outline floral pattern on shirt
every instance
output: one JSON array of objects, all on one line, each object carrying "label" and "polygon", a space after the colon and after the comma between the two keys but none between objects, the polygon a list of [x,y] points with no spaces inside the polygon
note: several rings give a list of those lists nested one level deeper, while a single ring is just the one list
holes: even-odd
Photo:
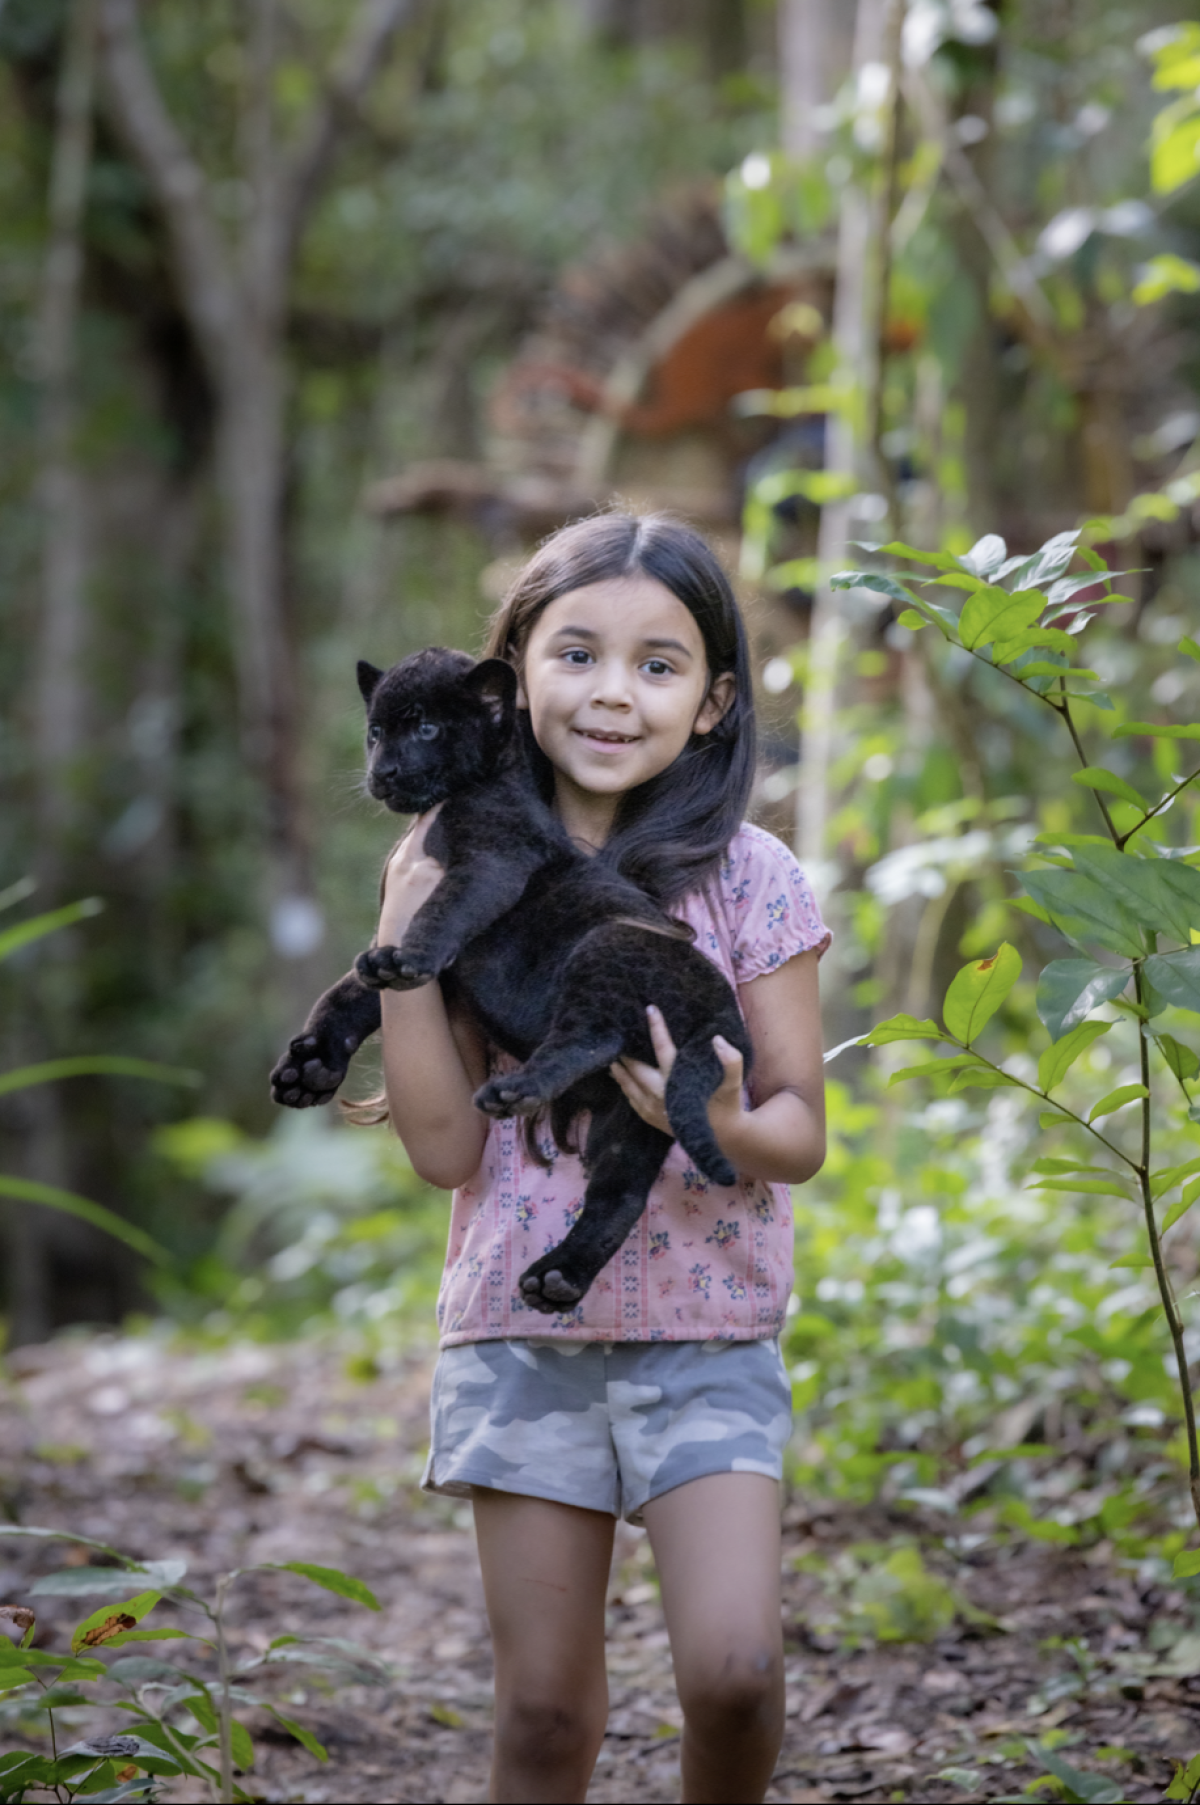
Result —
[{"label": "floral pattern on shirt", "polygon": [[[639,1222],[579,1305],[551,1317],[533,1311],[521,1300],[516,1283],[526,1266],[563,1238],[581,1211],[585,1180],[576,1155],[543,1148],[553,1161],[549,1171],[530,1160],[520,1123],[490,1121],[480,1170],[454,1194],[447,1258],[438,1309],[442,1345],[507,1337],[576,1340],[760,1339],[775,1336],[782,1326],[792,1279],[792,1209],[787,1186],[745,1179],[728,1188],[704,1181],[677,1143],[670,1151]],[[673,911],[694,929],[696,943],[736,987],[779,967],[802,950],[824,951],[830,939],[806,879],[787,848],[763,830],[745,824],[706,890],[687,898]]]}]

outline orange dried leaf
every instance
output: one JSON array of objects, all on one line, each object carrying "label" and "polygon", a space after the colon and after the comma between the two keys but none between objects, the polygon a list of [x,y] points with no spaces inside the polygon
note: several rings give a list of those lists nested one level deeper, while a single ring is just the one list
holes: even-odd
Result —
[{"label": "orange dried leaf", "polygon": [[115,1613],[85,1633],[81,1640],[81,1646],[94,1647],[104,1644],[118,1635],[137,1627],[137,1619],[128,1613]]}]

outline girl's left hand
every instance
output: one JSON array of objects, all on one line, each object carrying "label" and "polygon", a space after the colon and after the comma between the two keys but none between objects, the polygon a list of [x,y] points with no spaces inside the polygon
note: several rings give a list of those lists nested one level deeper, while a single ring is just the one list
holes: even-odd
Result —
[{"label": "girl's left hand", "polygon": [[[660,1010],[651,1004],[647,1009],[648,1026],[657,1061],[654,1066],[629,1058],[613,1063],[610,1072],[636,1113],[649,1124],[673,1136],[665,1107],[665,1087],[676,1058],[676,1049]],[[744,1078],[742,1054],[718,1034],[712,1043],[722,1067],[722,1081],[709,1100],[707,1113],[718,1143],[723,1145],[723,1133],[744,1114],[742,1094]]]}]

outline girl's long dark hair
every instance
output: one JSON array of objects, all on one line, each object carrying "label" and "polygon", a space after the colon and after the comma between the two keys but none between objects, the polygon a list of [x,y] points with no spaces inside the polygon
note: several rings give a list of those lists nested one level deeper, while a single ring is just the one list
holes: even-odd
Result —
[{"label": "girl's long dark hair", "polygon": [[[755,723],[749,654],[744,625],[727,577],[709,546],[695,530],[668,516],[611,512],[580,521],[555,532],[534,554],[493,618],[485,654],[506,659],[521,671],[531,629],[546,606],[568,592],[611,579],[641,575],[660,582],[690,611],[702,635],[710,679],[731,672],[735,682],[734,696],[723,718],[706,734],[694,734],[682,753],[665,771],[623,796],[611,834],[599,855],[665,907],[700,888],[714,872],[746,812],[755,772]],[[527,710],[521,713],[535,774],[548,800],[553,792],[553,767],[532,738]]]}]

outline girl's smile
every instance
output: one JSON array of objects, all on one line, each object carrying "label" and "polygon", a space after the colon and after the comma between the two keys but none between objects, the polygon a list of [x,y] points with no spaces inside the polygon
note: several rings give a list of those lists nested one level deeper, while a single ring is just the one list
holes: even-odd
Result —
[{"label": "girl's smile", "polygon": [[705,734],[720,720],[732,697],[734,681],[731,675],[709,673],[701,633],[689,609],[661,583],[640,573],[596,583],[564,594],[543,608],[530,634],[524,660],[522,691],[537,742],[555,768],[557,806],[570,833],[597,846],[608,836],[621,796],[665,770],[686,747],[693,734]]}]

